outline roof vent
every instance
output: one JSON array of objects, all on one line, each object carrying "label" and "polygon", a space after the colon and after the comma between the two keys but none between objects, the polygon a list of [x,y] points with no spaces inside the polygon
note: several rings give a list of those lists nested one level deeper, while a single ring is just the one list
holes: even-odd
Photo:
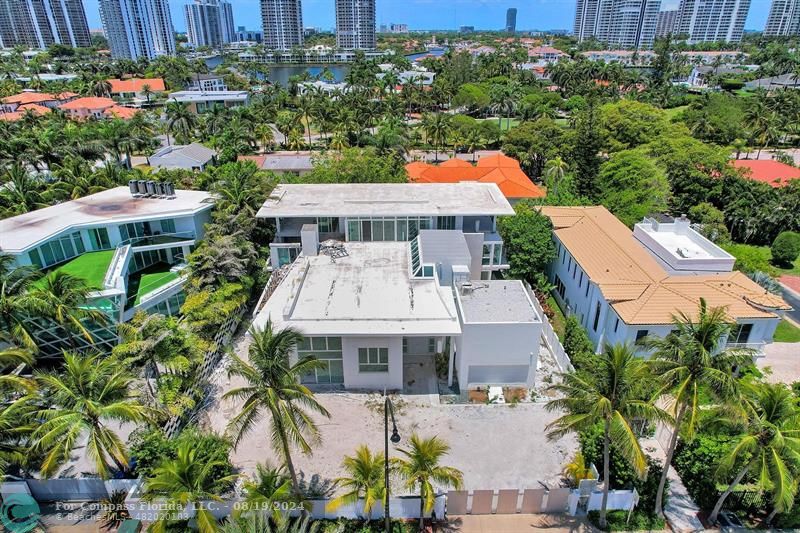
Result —
[{"label": "roof vent", "polygon": [[470,294],[473,292],[474,288],[473,284],[470,282],[466,282],[461,285],[461,291],[462,295],[465,295]]}]

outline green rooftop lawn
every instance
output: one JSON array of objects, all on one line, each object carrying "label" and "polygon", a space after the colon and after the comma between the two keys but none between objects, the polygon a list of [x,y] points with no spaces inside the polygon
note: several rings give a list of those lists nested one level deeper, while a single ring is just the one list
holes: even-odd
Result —
[{"label": "green rooftop lawn", "polygon": [[159,272],[142,275],[140,281],[135,300],[134,305],[138,305],[142,296],[178,278],[180,274],[173,272],[166,271],[168,272]]},{"label": "green rooftop lawn", "polygon": [[[88,286],[94,289],[99,290],[103,288],[103,282],[106,274],[115,252],[114,250],[97,251],[85,253],[49,271],[48,273],[58,271],[67,273],[85,280]],[[37,282],[37,286],[43,286],[43,279]]]},{"label": "green rooftop lawn", "polygon": [[774,342],[783,342],[796,343],[800,342],[800,329],[795,326],[787,320],[781,320],[775,331],[773,339]]}]

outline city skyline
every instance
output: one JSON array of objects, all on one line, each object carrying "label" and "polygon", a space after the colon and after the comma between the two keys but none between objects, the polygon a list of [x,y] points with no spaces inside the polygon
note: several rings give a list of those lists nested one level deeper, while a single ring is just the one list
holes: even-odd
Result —
[{"label": "city skyline", "polygon": [[[454,0],[450,2],[440,2],[433,0],[376,0],[376,24],[406,23],[410,30],[431,29],[456,30],[461,26],[474,26],[476,30],[502,30],[505,26],[507,8],[517,7],[517,30],[572,29],[575,6],[575,0],[536,0],[526,3],[504,0]],[[303,0],[303,18],[305,26],[332,30],[335,26],[335,13],[334,0]],[[232,0],[235,26],[246,26],[249,30],[261,29],[260,0]],[[752,0],[750,11],[745,26],[745,30],[764,30],[772,0]],[[175,31],[186,32],[183,8],[188,0],[169,0]],[[99,0],[84,0],[87,18],[91,28],[101,28],[97,4]],[[661,10],[678,9],[678,0],[663,0]],[[418,6],[418,9],[409,9],[409,5]]]}]

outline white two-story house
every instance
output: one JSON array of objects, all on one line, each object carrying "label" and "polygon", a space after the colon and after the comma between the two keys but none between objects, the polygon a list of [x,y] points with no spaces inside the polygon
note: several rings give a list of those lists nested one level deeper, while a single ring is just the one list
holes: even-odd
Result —
[{"label": "white two-story house", "polygon": [[[132,187],[118,187],[6,219],[0,221],[0,252],[14,255],[17,266],[33,265],[48,273],[55,270],[61,270],[83,278],[93,290],[89,305],[104,312],[109,319],[105,327],[94,329],[95,343],[99,349],[109,349],[117,342],[116,324],[128,320],[139,310],[175,315],[184,301],[183,286],[187,278],[185,267],[186,258],[204,234],[204,224],[209,220],[213,202],[211,195],[203,191],[151,189],[166,194],[139,194],[135,181]],[[37,342],[43,354],[57,353],[63,345],[56,332],[41,331]],[[140,182],[146,192],[148,184]]]},{"label": "white two-story house", "polygon": [[552,220],[558,256],[549,269],[550,280],[555,286],[555,299],[566,313],[577,315],[599,352],[604,343],[628,343],[635,345],[648,335],[665,336],[673,329],[672,318],[680,312],[696,318],[700,299],[704,298],[710,307],[724,307],[733,328],[725,343],[749,347],[761,354],[766,343],[770,342],[783,313],[790,308],[780,296],[770,293],[740,272],[733,270],[734,258],[690,227],[689,219],[682,217],[669,224],[646,219],[630,230],[604,207],[548,207],[540,210]]},{"label": "white two-story house", "polygon": [[[257,215],[276,221],[276,242],[271,244],[274,275],[258,306],[253,326],[262,328],[269,320],[275,328],[293,327],[306,337],[294,356],[312,355],[324,362],[324,368],[303,377],[304,384],[335,384],[353,389],[401,390],[411,393],[436,393],[439,378],[464,394],[472,388],[494,386],[530,388],[535,379],[543,317],[537,313],[529,293],[520,281],[490,280],[492,271],[506,268],[500,236],[496,233],[496,217],[515,213],[495,183],[456,183],[446,184],[279,185]],[[435,372],[437,359],[446,372]]]}]

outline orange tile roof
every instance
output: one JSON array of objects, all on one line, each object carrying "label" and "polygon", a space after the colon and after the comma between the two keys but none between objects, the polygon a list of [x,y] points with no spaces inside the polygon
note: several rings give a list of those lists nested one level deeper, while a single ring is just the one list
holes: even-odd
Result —
[{"label": "orange tile roof", "polygon": [[137,93],[142,92],[144,86],[149,85],[151,91],[156,92],[165,91],[165,87],[164,80],[160,78],[132,78],[128,79],[109,79],[112,94],[123,93]]},{"label": "orange tile roof", "polygon": [[709,306],[724,307],[730,320],[746,318],[773,318],[777,316],[771,309],[790,309],[780,297],[770,293],[740,272],[711,273],[699,275],[670,275],[633,235],[629,229],[604,207],[562,207],[542,206],[540,211],[550,218],[554,226],[554,233],[591,280],[597,284],[606,299],[624,322],[638,325],[669,324],[673,314],[682,311],[693,317],[696,312],[700,298],[705,298]]},{"label": "orange tile roof", "polygon": [[507,198],[531,198],[544,197],[545,193],[542,189],[532,183],[521,169],[519,163],[514,159],[501,154],[481,158],[475,166],[464,160],[453,158],[437,166],[421,162],[412,162],[405,166],[411,182],[450,183],[465,181],[492,182],[497,184]]},{"label": "orange tile roof", "polygon": [[15,122],[21,119],[24,113],[18,112],[8,112],[6,113],[0,113],[0,121],[11,122]]},{"label": "orange tile roof", "polygon": [[100,97],[82,97],[84,98],[79,98],[66,103],[59,106],[60,109],[67,110],[71,110],[90,109],[88,110],[105,109],[109,108],[117,104],[112,99]]},{"label": "orange tile roof", "polygon": [[29,104],[25,104],[21,105],[16,109],[19,110],[25,111],[29,110],[33,111],[36,115],[42,115],[47,114],[53,112],[50,108],[34,103]]},{"label": "orange tile roof", "polygon": [[237,157],[237,161],[252,161],[256,164],[258,168],[262,168],[266,160],[267,156],[265,155],[241,155]]},{"label": "orange tile roof", "polygon": [[133,108],[116,105],[108,108],[103,111],[104,115],[111,117],[111,116],[122,119],[129,119],[137,114],[138,110]]},{"label": "orange tile roof", "polygon": [[749,179],[769,184],[775,188],[786,186],[792,179],[800,179],[800,169],[778,161],[772,160],[733,160],[731,163],[735,168],[743,170],[743,175]]},{"label": "orange tile roof", "polygon": [[56,100],[60,99],[55,95],[47,93],[33,92],[23,92],[18,94],[9,96],[2,99],[2,102],[6,104],[15,104],[22,105],[32,103],[39,103]]}]

